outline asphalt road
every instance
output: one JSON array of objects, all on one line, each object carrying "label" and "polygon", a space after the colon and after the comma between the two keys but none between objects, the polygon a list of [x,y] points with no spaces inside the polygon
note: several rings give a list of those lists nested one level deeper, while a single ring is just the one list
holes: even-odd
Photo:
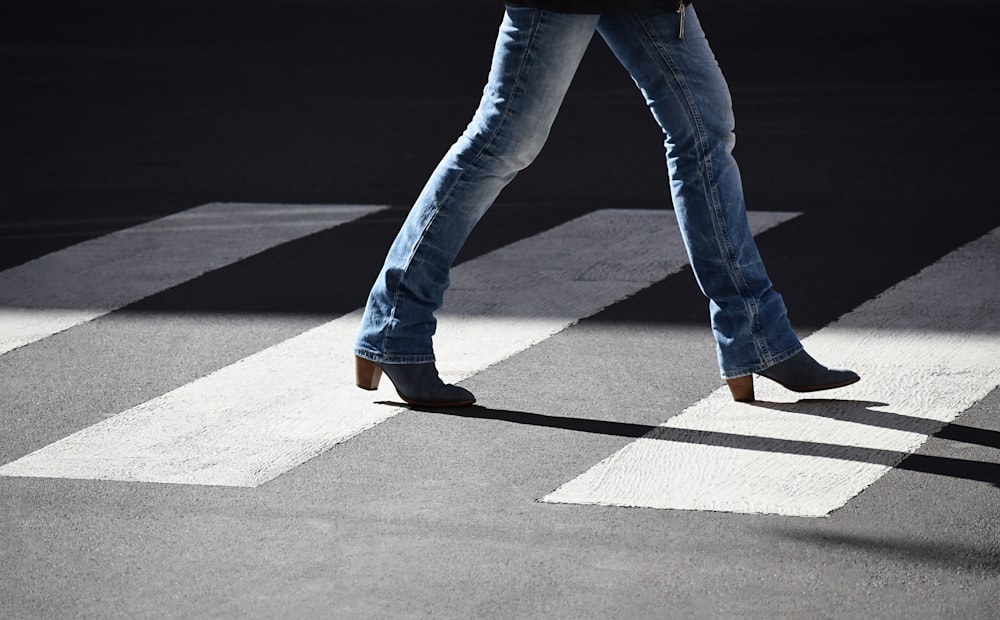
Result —
[{"label": "asphalt road", "polygon": [[[464,381],[483,405],[460,415],[413,411],[393,418],[257,488],[233,488],[86,480],[0,477],[0,616],[9,618],[228,617],[666,617],[995,618],[1000,601],[1000,479],[931,469],[910,458],[826,519],[547,504],[536,500],[635,439],[626,433],[581,432],[568,418],[654,426],[698,401],[720,385],[702,300],[687,269]],[[430,170],[466,123],[478,99],[502,9],[496,1],[295,1],[69,2],[13,0],[0,9],[0,270],[108,233],[211,202],[386,205],[390,208],[351,224],[299,239],[131,304],[123,310],[0,356],[0,464],[8,462],[361,306],[387,246]],[[799,333],[804,337],[1000,225],[995,193],[1000,132],[995,3],[876,0],[855,4],[702,0],[697,8],[735,95],[739,159],[751,210],[802,213],[757,238]],[[464,248],[461,263],[599,209],[669,209],[661,139],[633,85],[601,42],[594,41],[543,153],[505,192]],[[994,390],[921,448],[920,455],[961,458],[993,473],[1000,462],[1000,393]]]}]

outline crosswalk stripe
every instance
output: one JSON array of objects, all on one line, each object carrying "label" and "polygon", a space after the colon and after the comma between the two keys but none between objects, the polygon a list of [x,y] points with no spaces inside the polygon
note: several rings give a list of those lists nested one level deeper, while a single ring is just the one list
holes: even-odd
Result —
[{"label": "crosswalk stripe", "polygon": [[818,359],[848,361],[862,376],[861,383],[813,398],[801,398],[765,380],[758,381],[758,404],[735,403],[723,387],[541,499],[545,502],[772,514],[808,517],[824,517],[867,488],[949,422],[1000,385],[1000,227],[899,284],[806,339],[804,344]]},{"label": "crosswalk stripe", "polygon": [[387,207],[367,205],[319,205],[210,203],[146,223],[111,233],[41,257],[0,273],[0,355],[96,318],[151,295],[280,244],[351,221]]},{"label": "crosswalk stripe", "polygon": [[[97,479],[253,487],[262,484],[404,410],[378,402],[390,397],[391,386],[384,380],[380,395],[354,388],[350,347],[360,319],[360,310],[317,327],[74,434],[0,468],[0,475]],[[443,379],[459,381],[545,339],[572,324],[682,269],[687,260],[672,211],[607,210],[595,212],[455,267],[435,342]],[[795,217],[795,213],[750,213],[751,226],[757,233]]]}]

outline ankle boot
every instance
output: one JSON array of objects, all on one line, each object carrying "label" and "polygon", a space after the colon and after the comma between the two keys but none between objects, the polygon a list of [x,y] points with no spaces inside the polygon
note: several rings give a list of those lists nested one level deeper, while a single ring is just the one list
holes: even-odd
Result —
[{"label": "ankle boot", "polygon": [[381,364],[356,356],[356,384],[364,390],[377,390],[383,372],[389,377],[400,397],[408,404],[421,407],[458,407],[472,405],[476,399],[472,393],[461,387],[444,383],[440,379],[434,363],[404,364]]},{"label": "ankle boot", "polygon": [[[803,350],[785,361],[758,373],[790,390],[798,392],[810,392],[842,387],[856,382],[861,378],[851,370],[829,368],[822,365]],[[735,401],[751,402],[755,399],[752,375],[726,380]]]}]

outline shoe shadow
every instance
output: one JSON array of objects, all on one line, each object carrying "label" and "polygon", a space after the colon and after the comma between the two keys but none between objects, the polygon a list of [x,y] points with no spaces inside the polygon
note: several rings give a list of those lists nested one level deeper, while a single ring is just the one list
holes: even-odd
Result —
[{"label": "shoe shadow", "polygon": [[[414,411],[462,418],[498,421],[514,424],[630,438],[668,441],[761,451],[816,456],[876,464],[906,470],[988,483],[1000,488],[1000,463],[818,442],[783,439],[704,430],[688,429],[575,417],[555,416],[531,412],[490,408],[479,405],[457,408],[431,408],[407,406]],[[794,403],[755,402],[752,406],[805,415],[812,415],[921,434],[934,437],[1000,449],[1000,432],[873,410],[887,404],[875,402],[823,399],[805,399]],[[388,405],[401,405],[394,402],[384,401]]]},{"label": "shoe shadow", "polygon": [[[778,403],[758,401],[751,405],[779,411],[817,416],[871,426],[915,433],[946,440],[1000,449],[1000,432],[992,430],[875,410],[872,408],[888,406],[886,403],[824,399],[802,399],[794,403]],[[1000,489],[1000,463],[996,463],[914,453],[903,453],[904,457],[895,467],[900,469],[992,483]]]}]

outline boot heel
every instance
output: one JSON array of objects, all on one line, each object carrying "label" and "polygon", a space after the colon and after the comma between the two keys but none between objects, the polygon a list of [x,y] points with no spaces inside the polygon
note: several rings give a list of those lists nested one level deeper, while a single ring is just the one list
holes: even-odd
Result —
[{"label": "boot heel", "polygon": [[734,401],[741,402],[753,402],[755,398],[753,380],[753,375],[748,375],[726,380]]},{"label": "boot heel", "polygon": [[361,388],[367,390],[377,390],[382,374],[382,369],[375,363],[369,360],[356,356],[356,385]]}]

